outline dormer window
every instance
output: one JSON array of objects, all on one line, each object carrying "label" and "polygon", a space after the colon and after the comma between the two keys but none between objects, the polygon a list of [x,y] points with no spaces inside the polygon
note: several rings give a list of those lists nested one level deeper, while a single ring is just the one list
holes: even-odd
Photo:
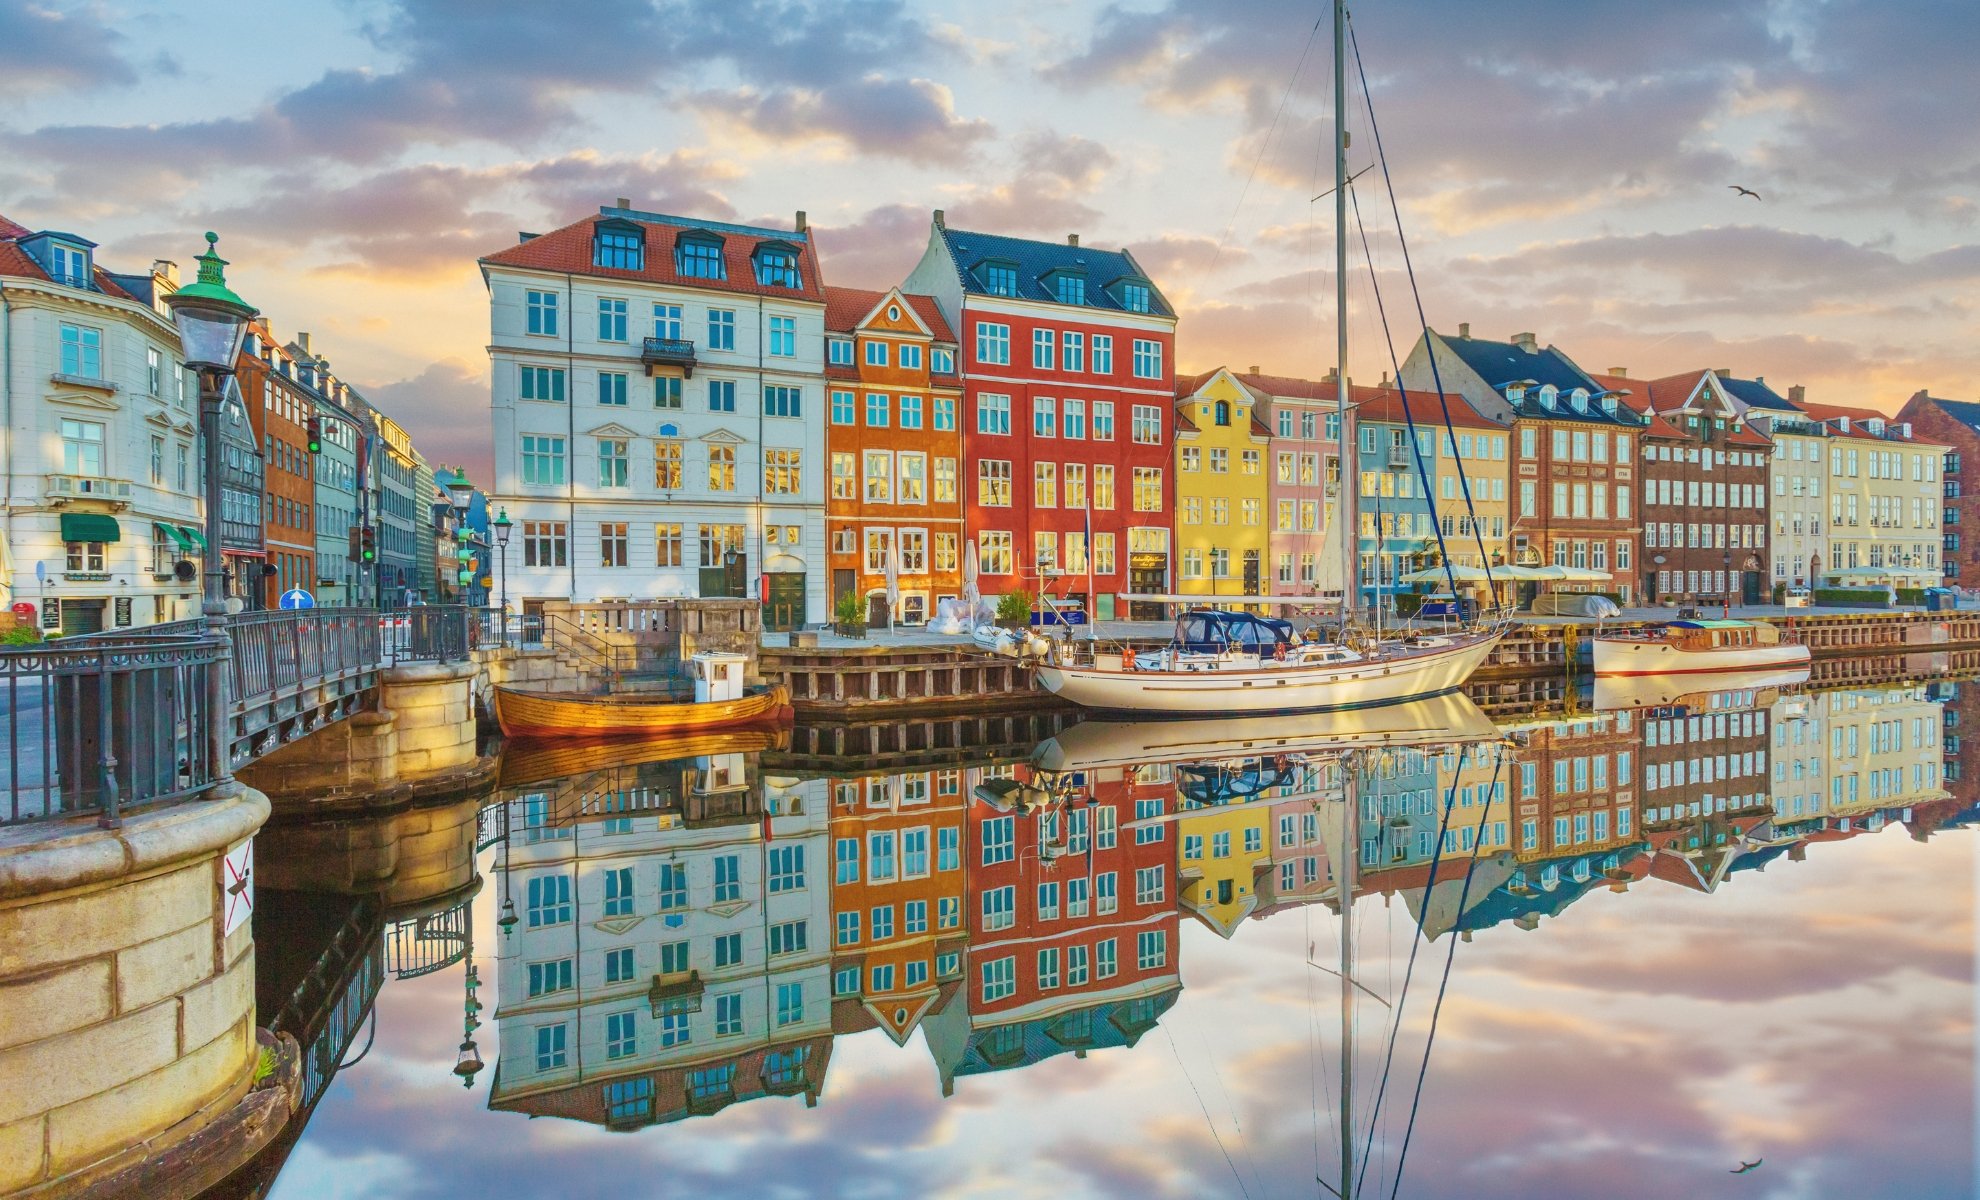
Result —
[{"label": "dormer window", "polygon": [[989,263],[983,269],[984,286],[988,292],[995,295],[1014,296],[1018,294],[1018,275],[1015,267],[1007,264]]},{"label": "dormer window", "polygon": [[726,265],[721,241],[712,237],[683,235],[676,245],[676,271],[681,277],[691,278],[726,279]]},{"label": "dormer window", "polygon": [[1517,404],[1522,402],[1526,391],[1525,385],[1520,384],[1507,385],[1506,395],[1509,402]]},{"label": "dormer window", "polygon": [[829,361],[831,365],[840,366],[853,366],[854,356],[853,342],[848,339],[834,338],[828,341]]},{"label": "dormer window", "polygon": [[1617,398],[1613,395],[1605,395],[1601,401],[1603,412],[1608,415],[1614,416],[1618,407],[1618,403]]},{"label": "dormer window", "polygon": [[1150,312],[1150,289],[1145,285],[1137,283],[1125,283],[1120,287],[1120,300],[1123,308],[1130,312],[1145,313]]},{"label": "dormer window", "polygon": [[1587,412],[1588,394],[1585,389],[1575,388],[1571,394],[1571,405],[1576,412],[1583,413]]},{"label": "dormer window", "polygon": [[1231,406],[1229,402],[1220,400],[1215,403],[1215,425],[1222,427],[1228,427],[1231,423]]},{"label": "dormer window", "polygon": [[1062,304],[1083,306],[1086,302],[1085,289],[1086,280],[1078,275],[1070,274],[1061,274],[1054,279],[1054,287],[1056,298]]},{"label": "dormer window", "polygon": [[761,286],[782,287],[796,289],[800,287],[796,255],[791,248],[767,244],[759,247],[756,253],[756,271],[757,281]]},{"label": "dormer window", "polygon": [[955,370],[953,350],[943,348],[936,348],[931,350],[931,370],[937,374],[953,374]]},{"label": "dormer window", "polygon": [[80,288],[89,288],[92,284],[92,277],[89,252],[83,248],[59,242],[50,242],[49,274],[57,282]]},{"label": "dormer window", "polygon": [[1539,401],[1544,409],[1554,410],[1557,396],[1557,389],[1552,385],[1543,385],[1539,392]]},{"label": "dormer window", "polygon": [[644,234],[639,227],[631,223],[601,223],[596,228],[594,254],[594,265],[601,268],[634,271],[642,270],[644,258]]},{"label": "dormer window", "polygon": [[1865,421],[1865,425],[1871,434],[1881,436],[1884,432],[1884,422],[1880,419],[1873,418]]}]

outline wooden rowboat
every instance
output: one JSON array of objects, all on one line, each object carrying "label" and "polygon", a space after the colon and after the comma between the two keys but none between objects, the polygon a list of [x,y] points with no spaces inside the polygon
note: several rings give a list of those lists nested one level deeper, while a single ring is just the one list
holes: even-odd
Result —
[{"label": "wooden rowboat", "polygon": [[655,735],[712,730],[747,725],[789,722],[792,714],[788,689],[782,684],[748,692],[736,699],[695,703],[635,694],[599,695],[579,693],[538,692],[502,687],[495,688],[496,716],[505,736],[513,738],[598,738],[628,735]]}]

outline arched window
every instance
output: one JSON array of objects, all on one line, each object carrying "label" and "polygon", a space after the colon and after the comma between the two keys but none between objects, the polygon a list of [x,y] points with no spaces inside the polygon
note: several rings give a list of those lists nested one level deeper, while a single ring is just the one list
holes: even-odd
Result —
[{"label": "arched window", "polygon": [[1539,396],[1540,402],[1544,408],[1553,409],[1556,401],[1557,391],[1553,385],[1543,385],[1540,389]]},{"label": "arched window", "polygon": [[1219,426],[1229,426],[1231,422],[1231,404],[1227,401],[1218,400],[1215,405],[1215,423]]}]

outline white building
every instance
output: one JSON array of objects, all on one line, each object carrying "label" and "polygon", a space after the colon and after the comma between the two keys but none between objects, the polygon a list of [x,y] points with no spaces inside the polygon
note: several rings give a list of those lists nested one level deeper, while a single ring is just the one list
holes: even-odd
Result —
[{"label": "white building", "polygon": [[524,601],[775,595],[796,624],[827,619],[825,530],[824,293],[818,260],[802,212],[790,232],[637,212],[621,204],[480,260],[490,297],[495,479],[489,502],[507,508],[517,531],[508,564],[509,592]]},{"label": "white building", "polygon": [[6,511],[0,533],[0,604],[31,605],[44,632],[80,633],[196,617],[199,609],[198,561],[203,543],[195,384],[180,364],[178,335],[161,298],[177,288],[177,266],[160,260],[144,275],[115,275],[94,262],[95,243],[71,234],[28,230],[0,216],[0,421],[5,427]]},{"label": "white building", "polygon": [[552,783],[510,799],[508,863],[502,886],[518,921],[502,940],[497,981],[498,1071],[490,1094],[493,1108],[592,1121],[619,1128],[669,1121],[766,1094],[818,1094],[829,1053],[831,1030],[829,816],[822,783],[757,779],[752,755],[733,753],[664,762],[622,765],[579,777],[575,790]]},{"label": "white building", "polygon": [[1785,695],[1773,706],[1772,791],[1775,824],[1792,827],[1816,820],[1839,832],[1880,827],[1885,814],[1948,798],[1941,772],[1944,705],[1930,698],[1926,685]]}]

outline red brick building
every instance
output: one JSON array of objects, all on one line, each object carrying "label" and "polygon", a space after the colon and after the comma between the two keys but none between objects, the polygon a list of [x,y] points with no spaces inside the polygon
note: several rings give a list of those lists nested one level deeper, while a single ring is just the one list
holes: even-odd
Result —
[{"label": "red brick building", "polygon": [[1943,462],[1942,568],[1946,584],[1968,588],[1980,587],[1980,543],[1973,540],[1980,537],[1980,482],[1963,471],[1966,462],[1973,461],[1980,476],[1980,403],[1940,399],[1921,389],[1908,400],[1895,419],[1909,424],[1919,439],[1948,446]]},{"label": "red brick building", "polygon": [[991,596],[1022,588],[1081,598],[1100,618],[1114,617],[1116,593],[1173,591],[1171,528],[1175,313],[1129,252],[1082,247],[1076,236],[1061,244],[950,229],[938,209],[923,258],[904,289],[934,296],[959,340],[964,388],[962,428],[965,522],[977,545],[981,592]]},{"label": "red brick building", "polygon": [[315,465],[308,449],[307,424],[315,403],[297,379],[295,364],[272,336],[265,321],[255,321],[243,350],[237,379],[264,462],[263,530],[266,555],[262,579],[241,581],[259,601],[249,607],[277,608],[281,594],[292,588],[312,589],[316,586]]}]

